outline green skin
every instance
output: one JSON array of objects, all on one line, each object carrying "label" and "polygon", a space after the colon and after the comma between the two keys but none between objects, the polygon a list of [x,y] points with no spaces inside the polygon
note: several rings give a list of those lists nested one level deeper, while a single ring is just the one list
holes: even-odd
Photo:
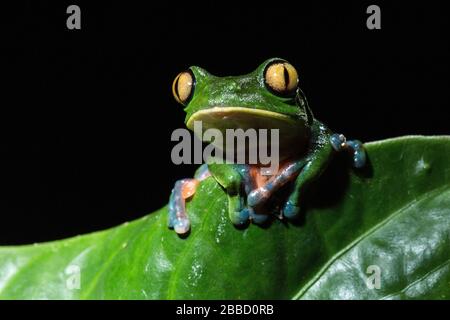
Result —
[{"label": "green skin", "polygon": [[[185,122],[188,128],[192,130],[194,121],[202,121],[203,129],[216,128],[220,130],[241,128],[245,130],[249,128],[280,129],[280,160],[291,165],[289,169],[283,169],[273,177],[274,181],[258,186],[249,178],[248,171],[251,165],[223,164],[210,163],[199,168],[194,179],[201,180],[211,175],[226,191],[228,198],[230,219],[237,226],[244,225],[249,221],[256,223],[264,223],[271,214],[281,218],[293,219],[298,216],[302,196],[306,186],[318,178],[324,170],[335,152],[342,150],[349,150],[353,152],[355,166],[361,167],[365,160],[365,153],[359,141],[346,141],[344,136],[334,134],[323,124],[313,117],[303,93],[298,87],[294,96],[284,97],[278,95],[268,88],[264,76],[265,69],[271,62],[285,60],[274,58],[264,62],[252,73],[241,76],[217,77],[198,67],[189,68],[195,77],[195,86],[193,94],[185,108],[186,116]],[[182,234],[188,232],[190,227],[188,218],[184,210],[184,200],[180,195],[183,186],[189,179],[182,180],[173,190],[169,210],[169,226],[174,228],[177,233]],[[281,192],[287,188],[289,192]],[[282,193],[281,200],[278,195]]]}]

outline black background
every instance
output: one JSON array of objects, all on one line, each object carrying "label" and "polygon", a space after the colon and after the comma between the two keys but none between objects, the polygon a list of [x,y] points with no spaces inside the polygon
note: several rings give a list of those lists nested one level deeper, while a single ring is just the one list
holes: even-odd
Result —
[{"label": "black background", "polygon": [[[192,175],[196,166],[175,166],[170,159],[172,130],[183,126],[184,114],[171,95],[171,83],[176,74],[191,65],[198,65],[217,75],[237,75],[252,71],[265,59],[276,56],[287,59],[299,69],[301,85],[317,118],[348,137],[368,141],[409,134],[449,134],[448,116],[449,56],[448,12],[438,3],[383,3],[360,1],[340,1],[336,3],[319,1],[246,5],[231,2],[194,5],[191,1],[183,6],[173,3],[146,5],[125,1],[95,5],[78,1],[39,2],[29,1],[1,11],[0,74],[2,79],[0,111],[0,244],[13,244],[52,240],[106,228],[144,215],[166,204],[172,185],[177,179]],[[382,30],[368,30],[366,9],[369,4],[380,4]],[[81,6],[81,30],[68,30],[66,9],[71,3]]]}]

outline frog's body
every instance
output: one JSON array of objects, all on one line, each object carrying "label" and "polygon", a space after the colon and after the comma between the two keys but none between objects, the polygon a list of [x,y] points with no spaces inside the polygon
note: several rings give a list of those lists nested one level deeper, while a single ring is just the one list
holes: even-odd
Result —
[{"label": "frog's body", "polygon": [[190,227],[188,216],[185,210],[185,201],[193,196],[199,181],[211,176],[225,189],[228,197],[228,210],[231,221],[236,225],[245,225],[249,220],[259,224],[265,222],[270,215],[292,219],[298,215],[303,191],[308,184],[319,177],[336,151],[347,150],[353,152],[353,159],[355,167],[362,167],[365,162],[365,153],[360,141],[346,141],[344,135],[334,134],[323,124],[314,118],[305,98],[298,85],[297,72],[293,66],[281,59],[269,59],[248,75],[235,77],[216,77],[197,67],[192,67],[187,71],[181,73],[174,81],[173,89],[175,98],[186,107],[186,124],[189,129],[193,129],[195,121],[201,121],[204,130],[215,128],[223,132],[227,129],[279,129],[279,153],[280,163],[279,170],[269,176],[261,174],[261,166],[252,164],[222,164],[212,161],[201,166],[192,179],[178,180],[173,190],[169,204],[169,226],[174,228],[177,233],[183,234],[189,231]]}]

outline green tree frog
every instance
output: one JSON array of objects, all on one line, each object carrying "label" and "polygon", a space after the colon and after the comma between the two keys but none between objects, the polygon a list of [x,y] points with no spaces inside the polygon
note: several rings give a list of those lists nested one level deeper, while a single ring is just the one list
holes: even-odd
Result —
[{"label": "green tree frog", "polygon": [[211,176],[225,189],[228,200],[228,214],[231,222],[237,226],[245,226],[250,222],[257,224],[264,224],[272,217],[283,219],[295,219],[299,214],[305,188],[320,176],[335,153],[344,150],[351,153],[354,166],[358,168],[365,166],[366,156],[362,143],[357,140],[348,140],[341,134],[335,134],[313,116],[305,96],[300,88],[297,70],[287,60],[273,58],[265,61],[252,73],[242,76],[217,77],[212,75],[205,70],[194,66],[180,73],[173,82],[172,89],[175,99],[185,107],[186,117],[185,122],[187,127],[192,130],[195,121],[201,121],[205,128],[216,128],[222,131],[229,129],[279,129],[279,151],[280,165],[278,171],[271,175],[262,175],[259,164],[206,163],[199,168],[192,179],[183,179],[176,182],[171,194],[169,204],[169,227],[174,229],[178,234],[187,234],[190,229],[190,223],[185,204],[194,195],[199,182]]}]

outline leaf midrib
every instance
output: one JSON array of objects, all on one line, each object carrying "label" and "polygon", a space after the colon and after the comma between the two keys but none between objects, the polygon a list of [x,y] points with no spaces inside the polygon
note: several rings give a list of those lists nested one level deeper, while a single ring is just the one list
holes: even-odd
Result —
[{"label": "leaf midrib", "polygon": [[407,290],[413,287],[441,270],[446,266],[450,264],[450,259],[447,259],[447,260],[441,263],[432,270],[428,272],[424,275],[422,276],[418,279],[409,284],[402,289],[384,296],[379,299],[381,300],[386,300],[390,298],[388,297],[392,297],[401,293],[403,293]]}]

